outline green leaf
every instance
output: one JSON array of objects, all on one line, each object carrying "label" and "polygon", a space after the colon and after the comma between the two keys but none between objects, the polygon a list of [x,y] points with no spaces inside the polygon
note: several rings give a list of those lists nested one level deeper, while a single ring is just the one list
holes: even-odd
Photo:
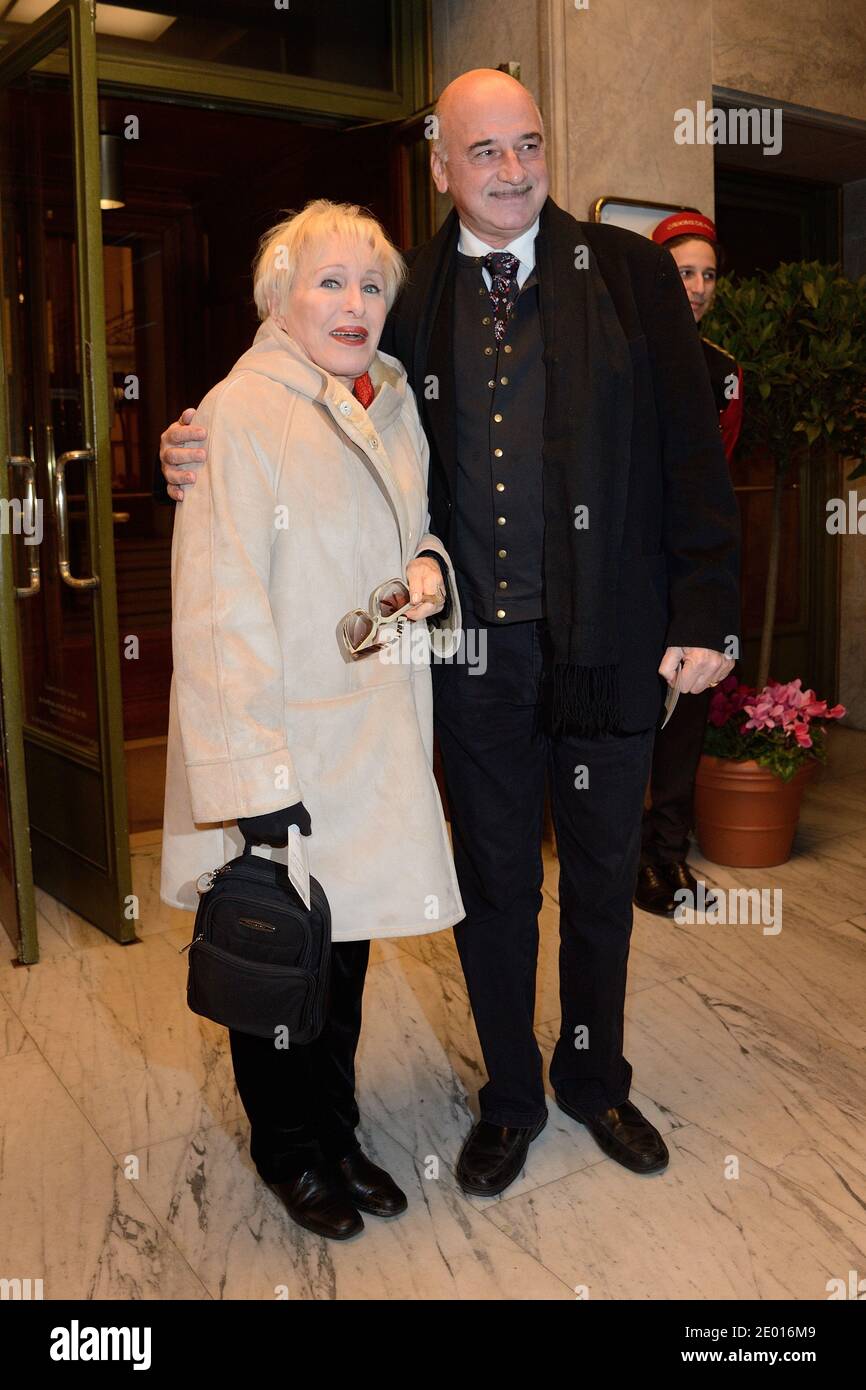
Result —
[{"label": "green leaf", "polygon": [[738,282],[721,276],[706,333],[737,357],[745,378],[744,415],[738,454],[745,463],[760,450],[780,464],[789,457],[792,469],[820,454],[822,441],[833,446],[860,478],[866,471],[866,274],[854,283],[843,275],[839,266],[789,262]]}]

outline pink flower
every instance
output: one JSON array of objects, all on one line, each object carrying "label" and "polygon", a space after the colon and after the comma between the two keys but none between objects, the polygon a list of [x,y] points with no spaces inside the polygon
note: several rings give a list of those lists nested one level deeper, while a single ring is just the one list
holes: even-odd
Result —
[{"label": "pink flower", "polygon": [[708,716],[709,722],[716,727],[720,727],[727,723],[731,711],[721,692],[717,691],[714,695],[711,701]]},{"label": "pink flower", "polygon": [[810,748],[814,745],[809,730],[810,721],[814,719],[823,720],[842,717],[846,711],[840,704],[828,710],[826,701],[816,699],[814,690],[803,691],[800,677],[788,683],[769,682],[763,690],[742,705],[749,717],[743,724],[743,729],[766,730],[781,730],[785,736],[793,735],[800,747]]},{"label": "pink flower", "polygon": [[760,692],[740,682],[732,673],[720,685],[713,695],[708,716],[711,725],[721,727],[742,710],[748,717],[742,724],[742,730],[780,730],[785,737],[792,736],[802,748],[813,747],[813,740],[808,730],[812,719],[823,721],[845,716],[845,706],[837,705],[828,710],[826,701],[817,699],[812,689],[803,690],[801,677],[786,683],[770,681]]},{"label": "pink flower", "polygon": [[744,708],[745,702],[755,694],[754,688],[739,684],[736,675],[730,674],[720,685],[712,697],[709,712],[709,720],[715,727],[721,727],[735,714]]},{"label": "pink flower", "polygon": [[752,703],[745,703],[743,707],[749,716],[748,720],[742,725],[746,729],[773,729],[778,722],[778,713],[782,707],[773,705],[765,691]]}]

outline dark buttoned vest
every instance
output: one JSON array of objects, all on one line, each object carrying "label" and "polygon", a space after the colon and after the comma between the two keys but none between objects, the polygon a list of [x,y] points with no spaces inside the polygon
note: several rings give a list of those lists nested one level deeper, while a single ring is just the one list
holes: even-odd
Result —
[{"label": "dark buttoned vest", "polygon": [[491,301],[482,275],[481,260],[459,254],[454,299],[457,460],[454,563],[464,601],[484,621],[498,625],[543,617],[543,540],[542,448],[545,387],[538,282],[533,270],[520,292],[501,343],[495,341]]}]

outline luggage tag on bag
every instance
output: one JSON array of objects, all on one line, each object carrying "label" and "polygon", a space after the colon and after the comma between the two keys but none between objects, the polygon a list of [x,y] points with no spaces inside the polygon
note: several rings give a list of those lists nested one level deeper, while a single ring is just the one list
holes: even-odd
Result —
[{"label": "luggage tag on bag", "polygon": [[251,845],[251,853],[284,865],[291,883],[301,898],[307,910],[311,910],[310,876],[307,846],[298,826],[290,825],[288,833],[288,845],[280,847],[264,845]]}]

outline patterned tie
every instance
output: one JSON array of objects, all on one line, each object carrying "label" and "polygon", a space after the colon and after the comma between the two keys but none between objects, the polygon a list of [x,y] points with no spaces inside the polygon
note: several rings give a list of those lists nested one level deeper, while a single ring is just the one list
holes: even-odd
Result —
[{"label": "patterned tie", "polygon": [[353,393],[365,409],[369,406],[373,399],[374,395],[374,390],[369,373],[370,372],[366,372],[354,380]]},{"label": "patterned tie", "polygon": [[508,252],[499,251],[486,253],[481,264],[490,272],[492,284],[489,292],[494,311],[494,334],[496,342],[500,343],[504,337],[508,318],[514,305],[517,273],[520,263],[518,257]]}]

